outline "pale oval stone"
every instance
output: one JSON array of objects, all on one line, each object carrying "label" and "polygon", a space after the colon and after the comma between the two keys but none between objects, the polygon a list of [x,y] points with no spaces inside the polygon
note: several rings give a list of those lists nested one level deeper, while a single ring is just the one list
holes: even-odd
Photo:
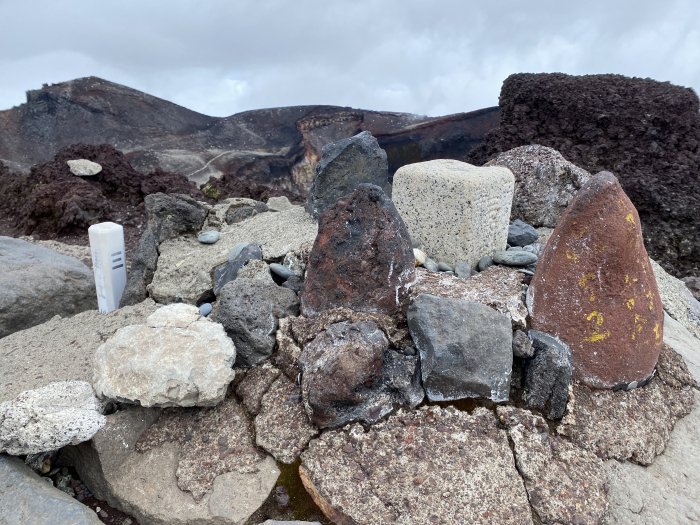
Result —
[{"label": "pale oval stone", "polygon": [[220,233],[214,229],[210,231],[202,232],[197,238],[200,243],[207,244],[213,244],[218,241],[220,237]]},{"label": "pale oval stone", "polygon": [[100,164],[84,159],[78,159],[76,160],[71,160],[67,161],[71,172],[74,175],[83,177],[97,175],[102,171],[102,167]]},{"label": "pale oval stone", "polygon": [[511,266],[525,266],[537,262],[538,257],[533,253],[522,250],[510,250],[506,251],[499,251],[493,254],[493,263]]},{"label": "pale oval stone", "polygon": [[416,248],[413,249],[413,250],[415,261],[416,266],[420,266],[424,264],[426,261],[426,255],[420,250]]}]

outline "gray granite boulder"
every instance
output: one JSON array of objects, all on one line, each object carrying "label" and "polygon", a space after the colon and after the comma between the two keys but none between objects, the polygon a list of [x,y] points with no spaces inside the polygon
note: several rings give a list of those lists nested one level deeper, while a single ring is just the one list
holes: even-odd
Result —
[{"label": "gray granite boulder", "polygon": [[276,332],[279,318],[299,315],[299,297],[291,290],[278,286],[271,281],[241,278],[228,283],[221,291],[215,316],[217,321],[223,325],[228,335],[235,343],[237,355],[236,366],[251,367],[265,360],[274,352]]},{"label": "gray granite boulder", "polygon": [[68,317],[84,311],[98,308],[93,273],[86,265],[74,258],[62,255],[52,250],[22,240],[0,236],[0,338],[45,322],[57,315]]},{"label": "gray granite boulder", "polygon": [[32,471],[19,459],[0,455],[0,522],[4,525],[47,525],[60,524],[83,525],[98,525],[102,523],[95,512],[88,507],[80,503],[64,492],[54,487],[38,476]]},{"label": "gray granite boulder", "polygon": [[147,296],[147,287],[152,281],[156,270],[159,257],[158,245],[184,232],[191,232],[198,231],[202,228],[208,212],[205,204],[198,202],[188,195],[155,193],[146,196],[144,202],[147,215],[147,226],[141,237],[138,247],[132,258],[131,268],[120,303],[122,307],[136,304],[144,300]]},{"label": "gray granite boulder", "polygon": [[105,418],[102,414],[103,407],[94,394],[90,384],[82,381],[54,382],[42,388],[23,392],[13,400],[0,403],[0,453],[5,452],[12,455],[34,454],[58,449],[67,445],[77,444],[89,440],[105,423]]},{"label": "gray granite boulder", "polygon": [[511,322],[508,317],[482,304],[458,299],[451,299],[422,294],[414,299],[407,312],[408,325],[414,342],[420,353],[423,385],[430,400],[436,401],[460,399],[470,397],[485,397],[497,402],[508,400],[513,359]]},{"label": "gray granite boulder", "polygon": [[529,335],[534,351],[534,356],[526,361],[525,394],[526,404],[530,407],[543,410],[547,407],[547,419],[559,419],[564,415],[568,396],[568,391],[573,372],[573,358],[571,350],[566,344],[551,335],[535,330],[530,330]]},{"label": "gray granite boulder", "polygon": [[322,157],[315,167],[316,173],[307,197],[306,209],[316,221],[323,211],[331,207],[341,198],[353,193],[360,184],[366,183],[375,185],[388,191],[388,164],[386,152],[380,148],[378,142],[368,130],[354,136],[326,145],[322,149]]},{"label": "gray granite boulder", "polygon": [[389,348],[389,342],[376,323],[369,321],[341,322],[329,326],[304,347],[299,360],[302,370],[302,393],[304,405],[312,422],[320,428],[333,427],[357,420],[373,422],[392,411],[395,404],[414,408],[423,400],[424,394],[420,384],[418,357],[403,355]]}]

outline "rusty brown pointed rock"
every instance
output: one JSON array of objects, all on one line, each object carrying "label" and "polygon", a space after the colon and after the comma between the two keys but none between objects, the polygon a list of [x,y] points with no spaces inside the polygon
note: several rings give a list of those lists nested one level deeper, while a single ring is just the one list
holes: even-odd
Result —
[{"label": "rusty brown pointed rock", "polygon": [[652,374],[661,350],[663,338],[663,311],[655,279],[643,241],[638,213],[614,176],[608,172],[600,172],[589,180],[575,196],[554,231],[539,262],[528,292],[528,305],[533,328],[556,336],[570,346],[574,357],[574,378],[594,388],[612,388],[618,384],[644,380]]}]

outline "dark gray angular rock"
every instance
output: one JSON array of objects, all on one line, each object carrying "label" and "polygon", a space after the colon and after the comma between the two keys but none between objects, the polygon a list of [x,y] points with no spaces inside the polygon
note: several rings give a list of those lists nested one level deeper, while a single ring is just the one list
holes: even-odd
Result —
[{"label": "dark gray angular rock", "polygon": [[101,522],[94,511],[80,503],[64,492],[52,486],[33,472],[20,459],[0,455],[0,521],[4,525],[38,525],[47,524],[100,525]]},{"label": "dark gray angular rock", "polygon": [[322,160],[315,165],[316,174],[307,197],[306,210],[317,220],[322,212],[334,205],[339,199],[353,193],[360,184],[367,183],[389,190],[388,177],[388,165],[386,152],[380,148],[378,142],[369,131],[365,131],[355,136],[325,145],[322,150]]},{"label": "dark gray angular rock", "polygon": [[299,315],[299,300],[297,294],[291,290],[278,286],[273,282],[244,278],[233,280],[224,286],[219,297],[215,320],[223,325],[228,335],[234,342],[237,353],[235,366],[251,367],[265,360],[274,352],[276,332],[279,318]]},{"label": "dark gray angular rock", "polygon": [[551,335],[535,330],[530,330],[529,335],[534,351],[534,356],[526,362],[525,397],[526,404],[530,407],[544,410],[548,406],[547,419],[558,419],[562,417],[566,409],[569,385],[571,381],[573,370],[573,359],[571,349],[564,343]]},{"label": "dark gray angular rock", "polygon": [[299,359],[302,370],[302,395],[305,408],[312,422],[320,428],[336,427],[355,420],[375,422],[393,409],[395,404],[413,408],[423,400],[424,394],[420,382],[418,357],[402,355],[389,348],[389,342],[376,323],[369,321],[350,322],[344,321],[329,326],[306,345]]},{"label": "dark gray angular rock", "polygon": [[298,294],[301,290],[303,286],[303,281],[295,275],[286,280],[281,286],[289,289],[293,291]]},{"label": "dark gray angular rock", "polygon": [[147,296],[146,287],[152,282],[159,256],[158,247],[161,243],[182,233],[201,230],[208,212],[204,204],[197,201],[188,195],[155,193],[146,196],[144,202],[147,215],[147,225],[132,259],[131,269],[127,281],[120,303],[120,307],[133,305],[143,301]]},{"label": "dark gray angular rock", "polygon": [[520,247],[529,245],[536,241],[539,237],[539,232],[532,226],[517,218],[508,228],[508,232],[507,245]]},{"label": "dark gray angular rock", "polygon": [[420,353],[423,385],[430,400],[436,401],[460,399],[470,397],[483,397],[498,401],[508,400],[513,359],[511,322],[508,317],[482,304],[464,300],[441,298],[423,293],[414,299],[407,312],[407,318],[411,336]]},{"label": "dark gray angular rock", "polygon": [[252,243],[238,243],[231,251],[227,262],[215,268],[214,273],[214,294],[219,295],[226,284],[236,279],[239,270],[251,259],[258,260],[262,260],[262,251],[260,246]]},{"label": "dark gray angular rock", "polygon": [[522,250],[509,250],[507,251],[498,251],[493,254],[493,263],[509,266],[527,266],[537,262],[538,258],[534,253]]},{"label": "dark gray angular rock", "polygon": [[59,254],[53,250],[18,239],[0,236],[0,338],[48,321],[56,315],[70,317],[83,311],[97,309],[97,301],[93,274],[87,266],[75,258]]}]

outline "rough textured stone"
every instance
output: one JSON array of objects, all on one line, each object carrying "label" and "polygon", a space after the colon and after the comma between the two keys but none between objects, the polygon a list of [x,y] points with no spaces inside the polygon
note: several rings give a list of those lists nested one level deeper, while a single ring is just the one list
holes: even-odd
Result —
[{"label": "rough textured stone", "polygon": [[682,325],[667,314],[664,315],[664,343],[672,348],[681,355],[686,363],[691,374],[696,378],[700,378],[700,341],[696,338]]},{"label": "rough textured stone", "polygon": [[300,294],[302,313],[307,316],[314,315],[322,310],[337,307],[346,307],[359,311],[376,312],[392,315],[404,310],[407,304],[407,289],[414,279],[414,262],[410,238],[403,222],[392,202],[379,187],[362,183],[355,192],[340,200],[320,216],[319,229],[309,260],[304,286]]},{"label": "rough textured stone", "polygon": [[423,400],[424,394],[420,386],[418,358],[400,355],[389,348],[389,343],[384,334],[373,321],[349,322],[345,321],[329,326],[311,342],[305,345],[299,361],[303,373],[301,386],[304,406],[312,422],[320,428],[338,426],[354,420],[374,422],[394,409],[394,404],[415,407]]},{"label": "rough textured stone", "polygon": [[700,340],[700,302],[694,298],[689,289],[685,286],[684,282],[670,275],[654,261],[650,259],[651,267],[654,273],[659,293],[664,310],[674,319],[678,321],[696,337]]},{"label": "rough textured stone", "polygon": [[256,444],[272,455],[280,462],[290,464],[296,461],[301,453],[311,439],[318,434],[318,430],[310,421],[302,403],[301,388],[285,376],[280,376],[263,396],[260,412],[255,420]]},{"label": "rough textured stone", "polygon": [[135,412],[131,409],[108,416],[108,422],[101,434],[96,435],[92,442],[63,451],[62,458],[72,465],[100,499],[105,499],[112,506],[132,515],[145,525],[182,525],[201,524],[242,525],[269,495],[280,473],[273,459],[256,451],[252,439],[250,425],[241,407],[231,398],[212,408],[171,408],[164,411],[161,419],[144,434],[144,430],[150,426],[157,412]]},{"label": "rough textured stone", "polygon": [[338,524],[373,525],[377,523],[395,523],[403,525],[424,525],[430,523],[463,524],[532,524],[531,511],[522,481],[516,470],[505,431],[498,429],[494,415],[485,409],[479,407],[471,415],[454,409],[431,406],[412,412],[400,410],[385,421],[372,426],[367,432],[358,424],[342,430],[326,432],[311,442],[309,449],[302,454],[301,478],[308,491],[329,519]]},{"label": "rough textured stone", "polygon": [[236,387],[236,393],[241,399],[247,411],[252,415],[257,415],[260,410],[263,396],[280,375],[281,371],[270,364],[266,362],[259,366],[254,367],[248,370],[244,378]]},{"label": "rough textured stone", "polygon": [[508,228],[507,244],[511,246],[526,246],[536,241],[539,236],[539,232],[532,226],[530,224],[526,223],[519,219],[515,219],[513,223]]},{"label": "rough textured stone", "polygon": [[526,372],[524,396],[527,406],[543,410],[547,407],[547,419],[559,419],[564,415],[573,371],[573,360],[571,350],[567,345],[556,338],[536,330],[530,330],[529,334],[534,350],[534,356],[526,362]]},{"label": "rough textured stone", "polygon": [[411,236],[420,238],[431,256],[452,264],[462,259],[474,268],[480,258],[499,250],[505,250],[513,191],[514,177],[508,169],[499,167],[480,168],[454,160],[437,160],[402,166],[394,176],[392,196]]},{"label": "rough textured stone", "polygon": [[70,381],[68,382],[56,382],[37,389],[23,392],[14,399],[0,404],[0,453],[5,452],[12,455],[24,455],[56,450],[66,445],[77,444],[90,439],[105,423],[102,404],[96,399],[90,384],[82,381]]},{"label": "rough textured stone", "polygon": [[533,328],[556,336],[571,348],[574,358],[574,377],[593,388],[611,388],[618,384],[646,380],[651,374],[658,358],[663,336],[663,309],[642,237],[639,216],[614,176],[606,171],[591,178],[576,195],[552,235],[539,262],[527,294],[528,305]]},{"label": "rough textured stone", "polygon": [[174,304],[163,307],[149,316],[145,325],[135,325],[122,328],[96,351],[93,385],[98,396],[116,401],[138,403],[144,406],[204,406],[216,404],[223,400],[228,386],[234,376],[232,366],[236,357],[236,349],[221,325],[200,316],[197,307],[183,304]]},{"label": "rough textured stone", "polygon": [[389,184],[387,155],[369,131],[365,131],[354,136],[323,146],[321,160],[315,166],[316,173],[307,197],[306,209],[317,221],[325,210],[335,205],[338,200],[356,191],[360,184],[372,184],[384,189]]},{"label": "rough textured stone", "polygon": [[[662,453],[677,420],[689,413],[694,397],[692,389],[693,381],[680,357],[669,346],[664,346],[659,361],[658,377],[653,378],[646,386],[627,391],[621,390],[615,392],[608,390],[592,391],[584,386],[574,386],[570,394],[566,414],[557,430],[558,434],[568,438],[580,447],[595,453],[602,459],[632,460],[643,465],[650,465],[656,456]],[[680,388],[667,384],[667,382],[678,384]]]},{"label": "rough textured stone", "polygon": [[534,352],[534,348],[529,338],[526,333],[520,330],[515,330],[513,334],[513,356],[520,358],[529,358],[533,356]]},{"label": "rough textured stone", "polygon": [[296,382],[301,372],[299,364],[299,360],[302,350],[302,346],[298,344],[293,335],[291,322],[297,318],[287,317],[279,320],[279,327],[276,334],[277,351],[273,358],[275,363],[283,372],[288,377]]},{"label": "rough textured stone", "polygon": [[694,277],[685,277],[681,279],[681,280],[696,300],[700,301],[700,277]]},{"label": "rough textured stone", "polygon": [[[549,147],[534,144],[515,148],[499,154],[489,165],[508,167],[515,177],[515,188],[511,213],[512,220],[519,219],[537,227],[543,226],[554,228],[577,191],[587,182],[591,175],[585,170],[569,162],[557,151]],[[522,246],[529,243],[517,245]]]},{"label": "rough textured stone", "polygon": [[179,300],[193,305],[204,293],[213,289],[212,276],[214,269],[227,262],[230,251],[236,244],[244,242],[256,244],[262,246],[262,259],[266,261],[279,260],[287,253],[301,248],[304,243],[313,242],[317,234],[317,226],[302,207],[297,206],[285,212],[259,214],[242,222],[222,228],[220,241],[213,245],[205,245],[198,242],[193,235],[181,235],[159,245],[160,256],[157,270],[148,289],[149,293],[156,301],[167,304]]},{"label": "rough textured stone", "polygon": [[83,525],[100,525],[101,521],[93,510],[80,503],[62,491],[55,488],[31,471],[21,460],[0,455],[0,522],[4,525],[41,525],[60,524]]},{"label": "rough textured stone", "polygon": [[261,260],[250,260],[238,271],[237,278],[246,279],[252,279],[274,283],[270,270],[270,268],[268,264]]},{"label": "rough textured stone", "polygon": [[498,401],[507,400],[509,395],[511,370],[513,361],[511,323],[507,317],[482,304],[456,299],[449,299],[423,294],[414,299],[407,312],[408,324],[415,344],[420,354],[423,385],[430,400],[438,401],[459,399],[469,397],[483,397]]},{"label": "rough textured stone", "polygon": [[131,307],[126,307],[103,315],[96,310],[87,311],[70,318],[62,319],[58,316],[43,324],[13,334],[0,340],[0,402],[12,399],[21,392],[36,389],[55,381],[92,381],[94,354],[98,347],[118,329],[125,326],[145,322],[146,317],[156,310],[156,304],[150,299]]},{"label": "rough textured stone", "polygon": [[258,201],[254,201],[253,204],[249,205],[237,203],[229,207],[226,213],[225,219],[227,224],[233,224],[241,222],[261,213],[269,212],[269,210],[266,204]]},{"label": "rough textured stone", "polygon": [[[147,288],[153,281],[158,264],[160,251],[159,247],[164,241],[171,239],[184,232],[192,232],[201,230],[207,215],[205,205],[184,194],[171,194],[155,193],[145,197],[144,202],[147,215],[147,226],[141,237],[138,247],[132,258],[131,268],[120,303],[120,307],[133,305],[142,301],[147,298]],[[200,244],[193,238],[194,243]]]},{"label": "rough textured stone", "polygon": [[289,200],[286,196],[280,196],[278,197],[270,197],[266,203],[269,209],[269,210],[278,212],[290,210],[294,205]]},{"label": "rough textured stone", "polygon": [[84,311],[98,308],[93,274],[86,265],[74,258],[62,255],[52,250],[17,239],[0,236],[0,338],[45,322],[57,315],[68,317]]},{"label": "rough textured stone", "polygon": [[523,275],[513,268],[502,266],[493,266],[467,280],[462,279],[443,273],[438,274],[418,268],[416,270],[416,282],[410,287],[410,295],[414,298],[422,294],[429,294],[439,297],[459,299],[478,302],[490,307],[510,317],[514,329],[526,330],[528,313],[523,298],[524,294]]},{"label": "rough textured stone", "polygon": [[253,279],[236,279],[225,286],[220,294],[215,317],[224,327],[236,346],[237,358],[236,365],[249,367],[259,363],[268,358],[274,352],[276,332],[279,318],[299,315],[299,299],[293,291],[278,286],[272,281],[267,282]]},{"label": "rough textured stone", "polygon": [[549,427],[543,418],[528,411],[509,406],[498,406],[497,411],[500,420],[508,429],[509,435],[513,441],[518,472],[523,478],[531,505],[543,523],[560,524],[598,525],[608,509],[609,482],[603,462],[596,456],[556,436],[550,435]]},{"label": "rough textured stone", "polygon": [[102,166],[99,164],[86,159],[77,159],[75,160],[68,160],[67,163],[72,174],[78,176],[83,177],[96,175],[102,171]]}]

